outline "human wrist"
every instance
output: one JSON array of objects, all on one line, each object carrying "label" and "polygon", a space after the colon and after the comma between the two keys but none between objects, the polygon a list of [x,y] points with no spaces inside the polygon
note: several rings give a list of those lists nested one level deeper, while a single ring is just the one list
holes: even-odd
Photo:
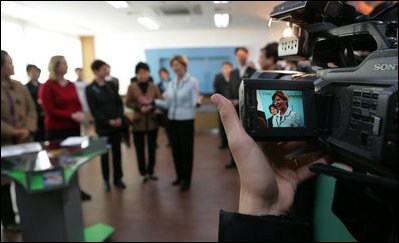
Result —
[{"label": "human wrist", "polygon": [[272,215],[276,216],[285,215],[288,213],[278,208],[277,204],[269,200],[267,200],[261,197],[257,197],[244,192],[240,192],[239,209],[239,213],[244,214],[256,216],[261,216]]}]

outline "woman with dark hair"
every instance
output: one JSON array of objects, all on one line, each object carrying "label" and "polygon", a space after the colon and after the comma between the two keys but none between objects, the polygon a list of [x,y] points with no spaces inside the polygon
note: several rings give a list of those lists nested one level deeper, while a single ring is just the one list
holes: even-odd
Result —
[{"label": "woman with dark hair", "polygon": [[[133,135],[137,158],[139,172],[142,177],[142,183],[146,183],[148,179],[153,180],[157,180],[157,178],[154,174],[154,170],[156,159],[156,141],[158,130],[157,114],[153,106],[149,105],[144,105],[139,102],[139,100],[144,98],[153,100],[154,99],[161,99],[161,94],[157,85],[149,81],[150,75],[150,71],[149,66],[145,63],[140,62],[136,66],[136,75],[138,82],[134,82],[129,86],[126,101],[127,106],[134,110],[133,127]],[[147,167],[146,165],[145,156],[145,138],[147,136],[148,158],[149,162]]]},{"label": "woman with dark hair", "polygon": [[273,127],[299,127],[301,126],[301,122],[300,115],[296,113],[289,108],[289,99],[285,92],[280,90],[278,90],[273,94],[272,98],[273,104],[277,107],[278,111],[278,112],[273,118]]},{"label": "woman with dark hair", "polygon": [[[91,84],[86,87],[85,91],[88,104],[95,121],[95,127],[96,131],[99,136],[105,136],[109,139],[107,141],[111,146],[112,152],[113,174],[113,180],[115,186],[123,189],[127,187],[122,180],[122,175],[123,177],[121,162],[121,131],[123,111],[123,104],[118,92],[116,85],[112,82],[107,82],[106,79],[108,66],[103,60],[96,60],[92,63],[91,68],[96,78]],[[108,153],[101,155],[101,161],[104,184],[104,188],[106,191],[110,191],[109,177],[109,164]]]},{"label": "woman with dark hair", "polygon": [[[27,88],[19,82],[10,78],[10,76],[14,74],[14,68],[11,57],[9,56],[7,52],[2,50],[1,53],[1,146],[11,145],[29,142],[33,142],[33,135],[37,128],[37,114],[35,104]],[[20,226],[15,221],[15,214],[13,210],[10,192],[10,180],[5,178],[2,175],[1,182],[1,221],[5,230],[16,232],[20,230]]]},{"label": "woman with dark hair", "polygon": [[273,121],[272,123],[273,118],[277,113],[278,111],[277,107],[273,104],[272,103],[269,107],[269,110],[272,115],[271,117],[267,119],[267,123],[268,127],[273,127]]}]

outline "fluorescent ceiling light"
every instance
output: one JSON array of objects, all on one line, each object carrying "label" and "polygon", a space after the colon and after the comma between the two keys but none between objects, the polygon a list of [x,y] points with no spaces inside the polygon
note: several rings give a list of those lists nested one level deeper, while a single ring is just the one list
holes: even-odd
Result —
[{"label": "fluorescent ceiling light", "polygon": [[[19,19],[26,20],[26,21],[47,29],[55,30],[61,32],[71,34],[77,34],[81,35],[85,34],[89,34],[91,27],[86,26],[81,23],[77,23],[76,20],[72,19],[68,16],[65,16],[51,12],[42,10],[33,9],[29,7],[24,6],[18,3],[7,1],[1,1],[1,9],[2,15],[4,14]],[[49,19],[57,19],[57,21],[49,21]]]},{"label": "fluorescent ceiling light", "polygon": [[160,26],[159,25],[158,23],[157,23],[152,19],[148,17],[138,17],[137,20],[137,22],[149,29],[152,30],[158,30]]},{"label": "fluorescent ceiling light", "polygon": [[128,7],[128,3],[125,1],[105,1],[109,4],[114,7],[118,9],[121,8],[126,8]]},{"label": "fluorescent ceiling light", "polygon": [[214,4],[226,4],[230,1],[213,1]]},{"label": "fluorescent ceiling light", "polygon": [[215,26],[218,28],[226,28],[229,24],[229,14],[225,13],[221,14],[215,14],[214,17]]}]

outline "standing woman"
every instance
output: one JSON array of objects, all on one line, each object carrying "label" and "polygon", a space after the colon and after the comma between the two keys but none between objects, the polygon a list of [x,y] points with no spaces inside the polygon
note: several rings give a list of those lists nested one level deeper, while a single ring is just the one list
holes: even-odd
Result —
[{"label": "standing woman", "polygon": [[[161,94],[157,85],[150,81],[150,73],[149,66],[145,63],[140,62],[136,66],[136,75],[138,82],[134,82],[129,86],[127,94],[127,106],[134,110],[133,127],[133,135],[136,151],[139,171],[142,178],[142,183],[145,183],[148,179],[153,180],[157,180],[157,178],[154,174],[155,159],[156,151],[156,141],[158,130],[158,125],[157,116],[154,107],[150,105],[143,105],[139,103],[140,97],[151,100],[161,98]],[[146,166],[145,155],[145,135],[148,139],[148,155],[149,161],[148,166]]]},{"label": "standing woman", "polygon": [[[37,114],[35,104],[30,95],[28,89],[21,84],[21,83],[10,78],[10,76],[14,74],[14,67],[11,58],[6,51],[1,50],[1,146],[4,146],[30,142],[33,142],[33,135],[37,128]],[[2,175],[1,182],[1,221],[6,231],[16,232],[20,231],[20,225],[15,222],[15,214],[13,210],[10,191],[10,180],[5,178]]]},{"label": "standing woman", "polygon": [[195,110],[197,103],[198,92],[197,85],[198,81],[187,72],[188,64],[187,58],[181,55],[175,55],[170,61],[171,67],[176,75],[176,78],[172,81],[168,87],[166,100],[156,99],[154,103],[157,106],[164,109],[168,109],[168,118],[171,122],[172,148],[173,157],[177,176],[176,180],[171,184],[175,185],[182,184],[180,191],[185,191],[190,189],[193,164],[194,129]]},{"label": "standing woman", "polygon": [[[85,121],[86,117],[84,112],[82,112],[82,108],[75,85],[70,81],[65,79],[64,76],[67,72],[68,66],[64,56],[53,56],[50,60],[48,68],[49,72],[49,79],[44,84],[40,86],[39,92],[39,96],[45,115],[45,136],[46,140],[51,140],[64,139],[70,136],[80,136],[80,126]],[[81,197],[83,200],[87,200],[91,199],[91,196],[81,190]]]},{"label": "standing woman", "polygon": [[[123,111],[123,104],[116,87],[113,82],[106,82],[105,80],[107,73],[108,66],[103,60],[96,60],[92,63],[91,68],[97,78],[86,88],[86,98],[92,114],[95,120],[96,133],[101,136],[106,136],[108,139],[108,144],[111,144],[112,150],[113,174],[114,185],[123,189],[127,187],[122,180],[121,151],[121,130]],[[101,155],[101,160],[104,183],[104,188],[106,191],[110,191],[109,177],[109,166],[108,153]]]}]

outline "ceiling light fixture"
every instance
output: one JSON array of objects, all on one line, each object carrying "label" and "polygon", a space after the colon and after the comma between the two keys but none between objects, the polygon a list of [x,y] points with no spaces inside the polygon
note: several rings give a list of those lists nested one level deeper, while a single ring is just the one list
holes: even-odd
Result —
[{"label": "ceiling light fixture", "polygon": [[152,30],[158,30],[160,26],[158,26],[160,25],[151,18],[147,17],[138,17],[137,20],[137,22],[149,29]]},{"label": "ceiling light fixture", "polygon": [[125,1],[105,1],[109,4],[115,8],[119,9],[120,8],[126,8],[128,7],[128,3]]},{"label": "ceiling light fixture", "polygon": [[215,26],[218,28],[225,28],[229,25],[229,21],[230,15],[227,13],[217,13],[219,14],[214,14],[214,18]]},{"label": "ceiling light fixture", "polygon": [[229,1],[213,1],[214,4],[225,4],[229,3]]}]

